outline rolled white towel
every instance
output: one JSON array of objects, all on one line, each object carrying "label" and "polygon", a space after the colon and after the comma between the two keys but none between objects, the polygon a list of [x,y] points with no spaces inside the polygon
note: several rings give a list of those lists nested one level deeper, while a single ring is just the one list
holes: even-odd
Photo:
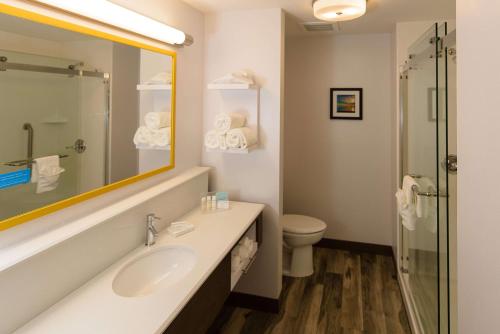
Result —
[{"label": "rolled white towel", "polygon": [[244,115],[237,113],[220,113],[216,115],[214,123],[215,130],[219,131],[220,133],[224,133],[230,130],[235,128],[239,128],[244,126],[246,122],[246,118]]},{"label": "rolled white towel", "polygon": [[133,141],[135,145],[144,145],[151,146],[164,147],[169,145],[171,141],[171,127],[162,128],[157,130],[150,129],[145,126],[140,126],[137,130],[134,136]]},{"label": "rolled white towel", "polygon": [[218,147],[222,150],[226,150],[228,149],[226,137],[226,133],[224,132],[220,133],[217,133],[218,145]]},{"label": "rolled white towel", "polygon": [[235,72],[227,74],[222,77],[215,80],[211,83],[220,84],[229,84],[240,83],[253,84],[254,82],[252,76],[248,73],[244,71],[237,71],[239,72]]},{"label": "rolled white towel", "polygon": [[205,136],[204,143],[205,147],[211,149],[215,149],[219,147],[218,132],[214,130],[210,130],[212,131],[207,132]]},{"label": "rolled white towel", "polygon": [[249,128],[245,127],[242,128],[238,128],[228,131],[226,138],[226,141],[229,148],[241,149],[245,149],[257,143],[257,137],[255,132]]},{"label": "rolled white towel", "polygon": [[153,130],[157,130],[162,128],[169,127],[171,124],[171,113],[169,112],[150,112],[145,115],[144,119],[146,127]]}]

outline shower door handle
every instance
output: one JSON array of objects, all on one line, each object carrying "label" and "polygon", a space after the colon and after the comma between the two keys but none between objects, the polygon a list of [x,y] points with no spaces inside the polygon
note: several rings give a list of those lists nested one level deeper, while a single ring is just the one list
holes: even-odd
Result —
[{"label": "shower door handle", "polygon": [[86,142],[82,139],[77,139],[74,144],[75,145],[69,146],[67,146],[66,149],[72,149],[76,152],[80,154],[85,152],[87,147],[87,146]]},{"label": "shower door handle", "polygon": [[458,160],[457,155],[453,154],[451,154],[447,156],[447,157],[442,163],[443,168],[447,169],[450,174],[456,174],[458,169]]}]

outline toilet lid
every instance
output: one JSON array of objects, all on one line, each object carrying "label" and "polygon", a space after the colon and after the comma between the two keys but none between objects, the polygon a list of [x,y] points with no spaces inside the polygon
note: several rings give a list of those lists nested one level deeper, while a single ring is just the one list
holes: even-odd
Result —
[{"label": "toilet lid", "polygon": [[282,219],[284,233],[285,232],[303,234],[307,234],[320,232],[325,230],[327,226],[324,222],[318,219],[312,217],[300,215],[284,215]]}]

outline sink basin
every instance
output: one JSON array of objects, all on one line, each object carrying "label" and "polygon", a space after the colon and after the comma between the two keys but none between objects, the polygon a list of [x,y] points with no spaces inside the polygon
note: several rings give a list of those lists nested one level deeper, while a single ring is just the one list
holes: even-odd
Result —
[{"label": "sink basin", "polygon": [[112,283],[113,291],[117,294],[124,297],[135,297],[144,296],[177,282],[192,270],[197,262],[197,258],[195,252],[189,248],[178,246],[164,247],[153,250],[141,256],[126,264],[117,274]]}]

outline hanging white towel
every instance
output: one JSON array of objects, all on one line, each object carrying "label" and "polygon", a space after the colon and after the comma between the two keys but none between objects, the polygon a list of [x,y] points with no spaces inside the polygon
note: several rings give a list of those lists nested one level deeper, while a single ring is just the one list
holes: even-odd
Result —
[{"label": "hanging white towel", "polygon": [[411,204],[416,205],[416,197],[414,192],[413,190],[415,186],[417,190],[418,188],[419,190],[419,185],[416,180],[412,177],[408,175],[405,175],[403,179],[403,184],[402,189],[406,197],[406,201]]},{"label": "hanging white towel", "polygon": [[250,85],[254,84],[254,80],[250,74],[244,71],[237,71],[239,72],[235,72],[227,74],[222,77],[212,81],[212,83],[217,84],[250,84]]},{"label": "hanging white towel", "polygon": [[398,207],[398,211],[402,219],[402,223],[408,230],[413,231],[416,229],[416,223],[418,218],[416,212],[416,198],[413,190],[414,188],[418,189],[418,184],[415,179],[409,176],[405,176],[403,179],[403,188],[398,190],[395,195],[397,200]]},{"label": "hanging white towel", "polygon": [[38,194],[46,192],[51,191],[57,188],[59,181],[60,174],[66,170],[60,167],[60,163],[58,154],[53,156],[50,156],[34,159],[34,162],[32,166],[32,171],[31,182],[37,184],[36,193]]},{"label": "hanging white towel", "polygon": [[226,138],[227,145],[229,148],[240,149],[245,149],[257,143],[257,137],[255,131],[246,127],[238,128],[228,131]]},{"label": "hanging white towel", "polygon": [[244,115],[237,113],[220,113],[216,115],[214,123],[215,130],[219,132],[224,133],[230,130],[235,128],[239,128],[244,126],[246,122],[246,118]]},{"label": "hanging white towel", "polygon": [[[422,196],[417,196],[416,213],[418,217],[424,220],[426,229],[434,234],[437,233],[437,202],[439,199],[438,197]],[[433,181],[426,177],[422,177],[422,178],[418,180],[419,186],[420,191],[432,193],[437,193],[437,189]]]},{"label": "hanging white towel", "polygon": [[170,127],[171,123],[171,113],[169,112],[150,112],[145,115],[144,119],[146,127],[152,130],[156,130],[167,127]]},{"label": "hanging white towel", "polygon": [[211,149],[216,149],[219,147],[218,132],[214,130],[211,130],[206,133],[204,140],[204,144],[206,148]]}]

